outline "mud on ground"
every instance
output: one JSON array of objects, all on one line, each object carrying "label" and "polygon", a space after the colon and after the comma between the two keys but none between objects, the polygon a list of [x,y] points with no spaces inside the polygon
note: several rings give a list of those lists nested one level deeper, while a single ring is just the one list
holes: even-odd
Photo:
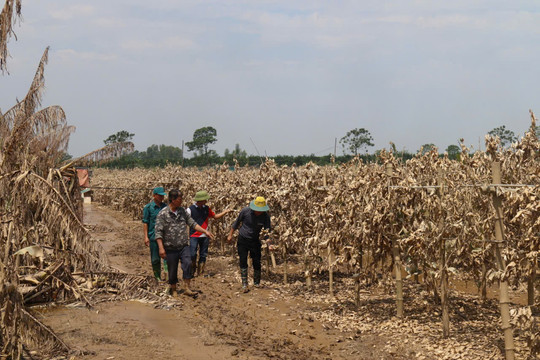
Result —
[{"label": "mud on ground", "polygon": [[[74,307],[50,308],[42,312],[42,320],[48,325],[70,346],[80,352],[72,358],[86,359],[316,359],[503,359],[501,349],[502,343],[497,329],[498,315],[496,303],[492,301],[485,305],[478,304],[475,296],[459,296],[454,299],[455,309],[451,315],[451,338],[442,340],[440,316],[426,294],[415,294],[414,298],[406,299],[406,320],[399,320],[394,317],[394,299],[382,287],[361,289],[361,306],[356,307],[350,284],[341,291],[338,282],[335,297],[328,296],[327,283],[317,281],[313,290],[307,291],[303,283],[293,278],[293,284],[282,285],[278,273],[266,278],[264,270],[262,288],[253,288],[247,294],[241,293],[237,262],[231,256],[218,256],[211,246],[205,276],[193,279],[193,288],[200,292],[197,299],[181,295],[176,299],[168,298],[169,307],[156,308],[151,304],[135,301],[98,303],[94,308]],[[129,273],[151,275],[149,249],[143,245],[143,223],[96,204],[85,204],[85,222],[95,239],[101,242],[113,267]],[[411,284],[408,293],[422,292]],[[166,285],[161,283],[164,298]]]}]

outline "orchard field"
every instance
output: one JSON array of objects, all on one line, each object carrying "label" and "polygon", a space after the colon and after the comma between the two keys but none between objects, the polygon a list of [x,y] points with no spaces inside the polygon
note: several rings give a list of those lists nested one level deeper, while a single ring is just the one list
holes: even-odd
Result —
[{"label": "orchard field", "polygon": [[[358,160],[339,166],[320,167],[312,164],[300,167],[278,167],[270,159],[257,168],[223,166],[215,168],[195,169],[172,166],[151,170],[94,170],[92,184],[94,200],[137,219],[154,186],[181,189],[187,206],[197,190],[206,189],[211,193],[210,205],[219,211],[228,207],[238,211],[256,196],[265,196],[270,204],[273,226],[270,236],[274,248],[272,254],[266,249],[267,280],[290,296],[312,304],[332,304],[323,311],[314,311],[312,315],[327,326],[342,331],[397,336],[410,344],[421,344],[428,358],[537,358],[539,349],[539,330],[535,318],[538,302],[536,274],[540,228],[540,175],[539,144],[534,132],[529,132],[517,143],[503,150],[495,138],[486,137],[486,151],[472,153],[463,145],[459,161],[441,157],[434,151],[402,163],[389,152],[381,151],[378,163],[365,164]],[[220,255],[234,256],[234,250],[224,242],[232,217],[212,223],[212,229],[219,239],[214,250]],[[534,114],[531,129],[535,128]]]}]

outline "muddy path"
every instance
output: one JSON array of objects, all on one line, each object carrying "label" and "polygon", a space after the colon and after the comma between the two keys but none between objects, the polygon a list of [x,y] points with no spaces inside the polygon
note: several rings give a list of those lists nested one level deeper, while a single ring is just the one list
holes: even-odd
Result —
[{"label": "muddy path", "polygon": [[[406,359],[408,355],[384,349],[384,341],[375,336],[363,335],[361,340],[357,334],[340,332],[325,326],[310,315],[310,304],[282,296],[279,284],[263,280],[263,288],[253,289],[247,294],[241,293],[237,263],[233,258],[215,255],[211,248],[207,265],[207,276],[194,279],[192,287],[200,292],[199,298],[194,299],[180,295],[178,299],[170,299],[172,306],[168,309],[156,308],[152,305],[134,301],[99,303],[91,309],[62,307],[45,310],[43,317],[44,322],[53,328],[68,345],[82,353],[74,358],[84,359],[256,359]],[[141,222],[96,204],[85,204],[85,224],[91,231],[93,238],[101,242],[113,267],[128,273],[151,275],[149,252],[143,242]]]},{"label": "muddy path", "polygon": [[[82,307],[57,307],[43,311],[41,318],[71,347],[79,351],[74,359],[314,359],[356,359],[360,360],[385,359],[468,359],[504,360],[498,304],[494,298],[481,302],[475,291],[460,291],[469,285],[454,285],[450,294],[451,337],[443,338],[440,306],[422,285],[411,280],[404,282],[405,318],[395,318],[395,299],[392,279],[382,279],[378,285],[363,284],[359,292],[359,302],[355,303],[354,280],[348,276],[336,277],[334,296],[329,295],[327,274],[318,274],[311,289],[306,289],[303,279],[301,259],[289,262],[289,282],[283,285],[283,262],[267,275],[264,260],[262,286],[245,294],[240,292],[240,279],[237,262],[232,255],[223,256],[215,244],[210,245],[206,276],[195,278],[191,283],[200,296],[196,299],[180,295],[176,300],[165,294],[166,284],[156,282],[157,291],[166,304],[158,307],[147,302],[133,300],[100,302],[90,309]],[[101,243],[112,266],[124,272],[152,277],[149,252],[143,241],[143,228],[140,221],[94,203],[85,205],[85,223],[95,240]],[[527,347],[524,338],[515,337],[517,358],[527,358]],[[512,293],[513,307],[518,307],[523,298],[523,291]]]}]

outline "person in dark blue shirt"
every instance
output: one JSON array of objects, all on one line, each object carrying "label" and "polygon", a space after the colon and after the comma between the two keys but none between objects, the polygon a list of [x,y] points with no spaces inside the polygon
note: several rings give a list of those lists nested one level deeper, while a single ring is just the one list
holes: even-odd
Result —
[{"label": "person in dark blue shirt", "polygon": [[247,278],[248,272],[248,265],[247,260],[248,254],[252,258],[253,266],[253,276],[254,286],[259,287],[261,278],[261,248],[260,233],[262,229],[271,230],[270,216],[268,212],[269,208],[264,197],[257,197],[255,200],[251,201],[249,206],[241,210],[236,220],[232,225],[227,240],[230,243],[235,230],[239,229],[237,244],[241,274],[242,284],[242,288],[244,292],[249,291]]}]

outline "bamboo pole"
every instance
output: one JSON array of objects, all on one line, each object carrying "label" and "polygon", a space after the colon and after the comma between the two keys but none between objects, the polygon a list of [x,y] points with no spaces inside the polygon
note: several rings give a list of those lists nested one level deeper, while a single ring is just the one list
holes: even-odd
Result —
[{"label": "bamboo pole", "polygon": [[[394,267],[396,287],[396,296],[397,318],[403,318],[403,283],[401,270],[402,268],[400,257],[399,250],[395,234],[391,234],[392,238],[392,250],[394,263]],[[392,164],[388,163],[386,166],[386,173],[388,176],[388,184],[391,185],[393,172]]]},{"label": "bamboo pole", "polygon": [[448,292],[448,275],[446,265],[446,243],[444,235],[443,237],[444,227],[444,220],[442,202],[444,192],[443,187],[443,183],[444,175],[442,171],[439,171],[438,176],[438,181],[439,189],[438,187],[439,199],[439,222],[438,227],[440,239],[440,266],[441,288],[442,326],[443,324],[443,338],[449,338],[450,331],[448,301],[447,290]]},{"label": "bamboo pole", "polygon": [[[500,285],[500,296],[499,300],[500,306],[502,325],[502,329],[504,333],[505,351],[506,360],[515,360],[514,349],[514,344],[512,331],[512,327],[510,322],[509,299],[508,284],[507,280],[501,279],[499,283]],[[502,197],[500,196],[494,191],[492,194],[492,198],[495,211],[495,236],[496,242],[495,251],[495,255],[499,270],[504,272],[506,268],[506,264],[502,254],[504,237],[503,224]],[[501,167],[500,162],[493,162],[492,167],[493,184],[501,184]]]}]

